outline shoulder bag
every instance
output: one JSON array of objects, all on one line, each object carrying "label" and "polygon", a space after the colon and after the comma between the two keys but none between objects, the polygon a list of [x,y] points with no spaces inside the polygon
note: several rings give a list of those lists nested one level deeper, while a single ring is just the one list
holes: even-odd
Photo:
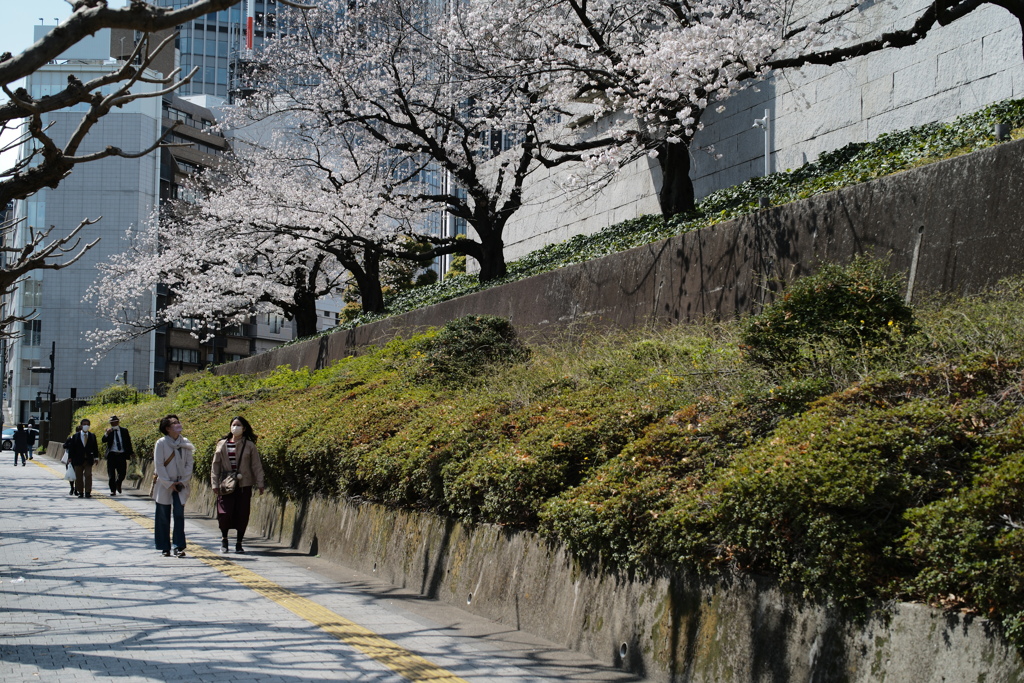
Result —
[{"label": "shoulder bag", "polygon": [[218,488],[221,495],[232,495],[238,488],[238,471],[230,471],[223,474]]}]

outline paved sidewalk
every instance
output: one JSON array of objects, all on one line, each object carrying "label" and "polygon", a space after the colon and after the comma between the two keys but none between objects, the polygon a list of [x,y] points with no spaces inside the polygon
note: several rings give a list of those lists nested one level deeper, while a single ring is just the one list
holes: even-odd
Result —
[{"label": "paved sidewalk", "polygon": [[0,681],[273,681],[344,680],[387,683],[412,680],[452,683],[459,681],[629,681],[633,678],[539,640],[442,605],[424,601],[329,564],[258,541],[246,555],[220,555],[215,523],[191,519],[186,522],[189,558],[165,558],[154,550],[152,526],[153,503],[139,496],[105,496],[105,480],[98,481],[91,500],[69,496],[61,464],[39,455],[25,467],[0,462]]}]

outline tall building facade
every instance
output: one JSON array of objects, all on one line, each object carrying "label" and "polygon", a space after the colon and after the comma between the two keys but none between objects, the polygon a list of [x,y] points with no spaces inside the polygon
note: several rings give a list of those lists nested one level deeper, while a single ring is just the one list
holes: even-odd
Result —
[{"label": "tall building facade", "polygon": [[[279,6],[277,0],[248,0],[225,10],[208,14],[179,26],[176,44],[179,62],[183,74],[187,74],[194,68],[198,68],[195,78],[179,90],[179,96],[208,95],[228,100],[237,84],[240,65],[245,62],[247,53],[246,30],[246,14],[251,11],[253,22],[253,49],[259,48],[265,40],[273,36],[276,16]],[[157,0],[155,4],[163,7],[178,8],[189,4],[189,0]]]},{"label": "tall building facade", "polygon": [[[162,122],[166,142],[177,145],[160,149],[160,205],[177,200],[190,201],[188,180],[203,170],[214,168],[229,150],[228,142],[216,126],[216,116],[213,111],[190,100],[203,97],[181,98],[174,94],[163,95]],[[176,320],[155,330],[153,387],[159,390],[180,375],[198,370],[209,365],[232,361],[251,355],[255,346],[255,324],[240,325],[217,331],[211,336],[192,320]],[[173,292],[161,284],[156,291],[156,305],[158,309],[173,296]]]},{"label": "tall building facade", "polygon": [[[99,242],[72,266],[61,270],[35,270],[20,283],[10,303],[11,311],[28,319],[21,325],[20,335],[10,343],[8,365],[11,381],[8,399],[13,420],[23,421],[46,410],[35,404],[48,392],[52,373],[37,370],[49,368],[53,349],[52,382],[54,395],[67,398],[74,389],[79,396],[87,396],[125,376],[131,384],[143,389],[153,386],[153,335],[148,335],[121,346],[95,363],[85,331],[105,327],[92,304],[83,302],[83,296],[96,279],[98,264],[125,250],[133,236],[157,205],[159,188],[159,156],[154,153],[135,159],[111,158],[93,162],[72,172],[56,189],[45,189],[15,204],[13,242],[19,246],[29,243],[34,232],[52,227],[52,237],[65,236],[85,219],[99,220],[82,231],[80,246],[99,238]],[[81,151],[85,154],[112,145],[127,151],[147,149],[159,137],[161,128],[161,99],[157,97],[136,100],[102,118],[91,131]],[[86,82],[113,69],[109,57],[91,58],[64,59],[44,66],[27,78],[26,87],[33,97],[43,97],[63,90],[71,74]],[[47,115],[44,123],[54,140],[66,140],[78,126],[84,110],[81,106]],[[157,89],[159,85],[139,83],[139,87]],[[115,307],[122,302],[110,301],[101,305]]]}]

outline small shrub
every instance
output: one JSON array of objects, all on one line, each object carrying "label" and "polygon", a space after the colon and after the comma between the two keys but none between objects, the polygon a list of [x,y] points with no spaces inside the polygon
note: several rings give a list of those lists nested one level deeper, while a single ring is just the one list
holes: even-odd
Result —
[{"label": "small shrub", "polygon": [[113,384],[96,393],[89,401],[89,405],[120,404],[137,403],[140,401],[149,400],[151,395],[139,392],[134,386],[119,384]]},{"label": "small shrub", "polygon": [[466,274],[467,264],[467,257],[463,254],[457,254],[452,257],[448,271],[444,274],[444,280],[446,280],[457,275],[462,275]]},{"label": "small shrub", "polygon": [[741,339],[750,360],[756,364],[796,375],[816,370],[820,365],[822,348],[834,344],[848,351],[865,351],[875,347],[886,347],[915,331],[912,309],[903,300],[898,279],[884,276],[884,262],[858,257],[846,267],[826,263],[817,273],[797,280],[786,289],[780,299],[768,305],[763,312],[746,320]]},{"label": "small shrub", "polygon": [[443,382],[458,382],[478,375],[491,366],[520,363],[529,359],[530,351],[520,339],[514,328],[508,320],[496,316],[472,315],[450,321],[431,339],[424,344],[424,359],[419,371],[419,378],[437,380]]}]

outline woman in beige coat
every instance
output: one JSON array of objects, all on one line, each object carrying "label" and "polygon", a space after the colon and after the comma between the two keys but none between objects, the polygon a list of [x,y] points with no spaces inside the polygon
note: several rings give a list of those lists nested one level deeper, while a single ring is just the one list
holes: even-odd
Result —
[{"label": "woman in beige coat", "polygon": [[217,497],[217,516],[222,535],[222,552],[228,552],[228,531],[233,528],[237,530],[235,553],[244,553],[243,544],[244,535],[249,521],[253,486],[263,493],[265,488],[264,475],[260,454],[256,446],[257,436],[245,418],[239,416],[232,419],[230,433],[217,443],[211,466],[211,486]]}]

